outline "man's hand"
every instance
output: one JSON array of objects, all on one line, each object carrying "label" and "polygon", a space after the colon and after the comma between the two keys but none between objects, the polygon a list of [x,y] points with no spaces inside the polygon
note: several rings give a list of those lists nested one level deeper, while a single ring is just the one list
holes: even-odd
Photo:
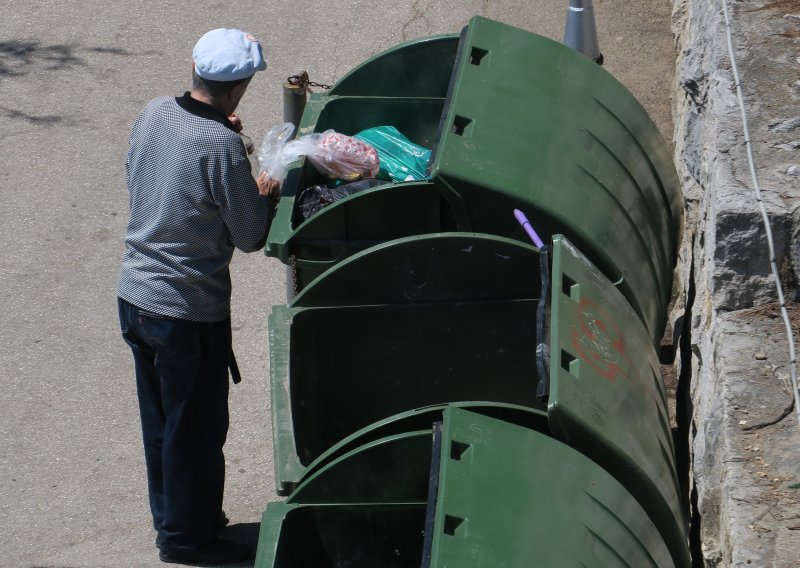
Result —
[{"label": "man's hand", "polygon": [[234,128],[237,133],[241,133],[243,130],[243,125],[241,119],[234,112],[228,116],[228,119],[232,124]]},{"label": "man's hand", "polygon": [[267,172],[262,171],[256,179],[259,191],[259,194],[269,199],[273,206],[277,204],[280,194],[281,185],[280,182],[272,178],[268,177]]}]

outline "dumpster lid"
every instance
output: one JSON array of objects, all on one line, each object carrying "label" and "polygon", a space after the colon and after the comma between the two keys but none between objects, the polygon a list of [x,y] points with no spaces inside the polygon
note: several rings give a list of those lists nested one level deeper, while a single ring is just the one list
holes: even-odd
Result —
[{"label": "dumpster lid", "polygon": [[542,410],[515,404],[483,401],[459,401],[450,403],[427,406],[400,413],[373,423],[348,436],[326,451],[306,468],[302,475],[306,477],[321,469],[344,454],[375,440],[398,434],[427,428],[436,421],[441,422],[443,411],[449,407],[464,408],[476,413],[519,425],[534,430],[547,431],[547,414]]},{"label": "dumpster lid", "polygon": [[432,233],[393,240],[365,250],[350,257],[328,270],[315,280],[292,301],[291,307],[316,307],[330,305],[360,305],[421,303],[443,301],[513,300],[538,297],[539,281],[538,249],[518,241],[486,234],[468,233]]},{"label": "dumpster lid", "polygon": [[442,434],[440,465],[430,559],[423,552],[423,566],[618,566],[620,557],[630,566],[673,567],[668,549],[653,523],[627,490],[601,467],[570,447],[539,432],[456,408],[445,410]]},{"label": "dumpster lid", "polygon": [[528,429],[546,431],[545,412],[527,407],[509,404],[477,401],[434,405],[405,412],[374,423],[349,436],[323,454],[303,472],[302,481],[287,500],[291,503],[379,503],[422,502],[426,500],[427,475],[430,464],[430,429],[434,424],[442,422],[444,412],[449,408],[463,408],[482,416],[486,416]]},{"label": "dumpster lid", "polygon": [[287,500],[288,503],[313,503],[317,504],[348,503],[422,503],[426,501],[431,454],[430,447],[430,430],[419,430],[399,433],[369,442],[339,456],[318,470],[308,475]]},{"label": "dumpster lid", "polygon": [[458,35],[446,34],[417,39],[402,43],[378,54],[352,69],[333,86],[328,94],[332,96],[382,96],[405,97],[435,97],[446,91],[449,77],[440,70],[452,65],[458,45]]},{"label": "dumpster lid", "polygon": [[685,543],[679,485],[675,469],[673,444],[667,410],[666,395],[655,350],[643,325],[619,291],[564,236],[556,235],[553,240],[551,303],[549,423],[554,435],[594,460],[622,482],[638,499],[677,550]]},{"label": "dumpster lid", "polygon": [[431,181],[460,194],[470,215],[471,230],[525,238],[508,214],[516,207],[525,211],[543,237],[565,232],[607,277],[616,282],[645,323],[655,343],[660,339],[673,278],[674,250],[679,234],[682,199],[671,152],[645,110],[617,79],[587,57],[551,39],[484,18],[474,16],[463,34],[429,169]]},{"label": "dumpster lid", "polygon": [[[562,154],[572,151],[576,164],[583,164],[592,144],[576,136],[585,132],[603,135],[612,131],[624,134],[627,150],[647,165],[647,177],[662,175],[671,180],[674,176],[672,160],[654,123],[631,93],[607,71],[583,55],[551,39],[476,15],[463,30],[439,129],[439,136],[429,167],[431,177],[471,184],[509,194],[533,193],[540,184],[558,182],[544,165],[550,163],[568,165]],[[653,223],[662,223],[671,245],[677,235],[681,204],[680,195],[669,195],[659,179],[652,180],[657,187],[653,193],[642,195],[652,209],[660,209],[669,221],[653,218]]]}]

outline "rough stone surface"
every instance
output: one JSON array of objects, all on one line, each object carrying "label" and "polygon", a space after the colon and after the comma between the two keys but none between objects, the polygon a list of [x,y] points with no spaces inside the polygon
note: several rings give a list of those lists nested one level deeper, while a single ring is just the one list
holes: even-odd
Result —
[{"label": "rough stone surface", "polygon": [[[775,419],[792,401],[782,321],[778,310],[772,305],[719,315],[712,337],[713,358],[710,362],[708,380],[700,389],[707,401],[702,429],[704,442],[696,444],[695,471],[709,490],[699,504],[706,536],[717,533],[720,547],[715,547],[711,538],[703,539],[706,565],[777,567],[798,566],[800,546],[800,491],[797,467],[798,425],[792,414],[775,425],[758,427]],[[793,317],[800,315],[800,309],[794,309]]]},{"label": "rough stone surface", "polygon": [[[686,409],[694,509],[692,534],[698,565],[721,566],[798,567],[800,554],[797,456],[800,452],[800,426],[793,412],[774,426],[745,430],[780,414],[792,400],[788,379],[788,345],[782,321],[774,304],[776,296],[764,227],[750,172],[741,117],[729,55],[721,2],[678,0],[673,15],[673,28],[680,53],[677,68],[677,83],[686,96],[674,100],[676,159],[685,191],[686,225],[676,281],[681,289],[672,321],[689,316],[689,324],[682,327],[680,373],[687,397],[676,404]],[[776,261],[788,300],[796,296],[796,272],[799,265],[797,200],[800,194],[797,174],[798,127],[797,48],[798,20],[783,16],[800,12],[799,0],[779,0],[762,2],[729,2],[732,32],[762,199],[773,230]],[[800,313],[792,309],[793,322]]]}]

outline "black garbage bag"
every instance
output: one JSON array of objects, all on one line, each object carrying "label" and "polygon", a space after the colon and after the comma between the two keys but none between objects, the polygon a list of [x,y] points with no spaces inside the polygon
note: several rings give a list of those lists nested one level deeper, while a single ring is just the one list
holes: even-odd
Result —
[{"label": "black garbage bag", "polygon": [[363,190],[380,185],[386,184],[388,182],[372,178],[369,178],[337,186],[332,188],[325,185],[317,185],[309,187],[303,190],[296,201],[296,212],[301,222],[307,219],[325,207],[348,196]]}]

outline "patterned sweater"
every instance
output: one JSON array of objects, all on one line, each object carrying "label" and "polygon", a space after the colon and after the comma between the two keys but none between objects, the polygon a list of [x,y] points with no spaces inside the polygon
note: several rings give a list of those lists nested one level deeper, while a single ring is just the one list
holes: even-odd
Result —
[{"label": "patterned sweater", "polygon": [[159,97],[150,102],[140,114],[132,127],[126,164],[126,172],[131,210],[117,292],[120,297],[142,309],[156,314],[195,321],[219,321],[230,316],[231,285],[229,267],[234,248],[250,253],[263,247],[273,210],[267,199],[260,196],[242,140],[226,117],[208,105],[191,98],[188,92],[179,98]]}]

